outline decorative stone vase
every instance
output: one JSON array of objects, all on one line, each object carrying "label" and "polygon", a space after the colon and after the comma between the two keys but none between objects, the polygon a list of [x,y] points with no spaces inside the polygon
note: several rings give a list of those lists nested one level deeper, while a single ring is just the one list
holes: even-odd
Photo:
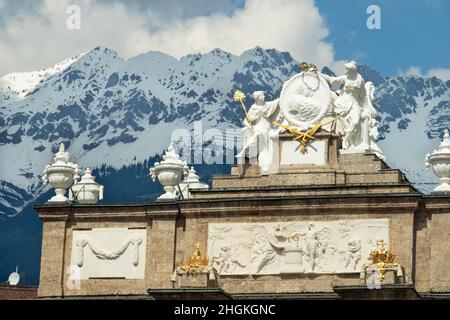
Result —
[{"label": "decorative stone vase", "polygon": [[425,164],[427,168],[431,167],[434,173],[439,179],[439,185],[431,193],[450,193],[450,139],[449,130],[445,129],[443,139],[438,148],[431,153],[432,154],[428,153],[425,158]]},{"label": "decorative stone vase", "polygon": [[78,165],[71,162],[69,162],[69,153],[65,151],[63,143],[61,143],[59,150],[55,155],[52,165],[47,165],[43,172],[43,180],[44,184],[48,184],[55,189],[55,194],[47,203],[66,203],[70,200],[64,195],[67,189],[71,187],[79,178],[79,170]]},{"label": "decorative stone vase", "polygon": [[154,167],[150,168],[149,174],[153,181],[155,181],[157,177],[159,181],[163,186],[165,193],[157,198],[157,200],[176,200],[179,196],[176,188],[182,180],[183,175],[187,173],[188,169],[186,161],[181,160],[179,156],[175,151],[171,142],[169,146],[163,157],[163,161],[159,162],[155,162]]},{"label": "decorative stone vase", "polygon": [[69,199],[72,200],[74,199],[77,203],[82,204],[94,204],[103,199],[103,191],[104,187],[101,185],[95,182],[95,178],[91,175],[91,171],[89,168],[85,168],[84,174],[79,182],[74,185],[69,193]]},{"label": "decorative stone vase", "polygon": [[183,198],[187,199],[191,197],[189,190],[205,190],[209,189],[209,185],[205,183],[200,181],[199,177],[196,173],[194,167],[191,167],[186,177],[180,184],[180,188],[182,191]]}]

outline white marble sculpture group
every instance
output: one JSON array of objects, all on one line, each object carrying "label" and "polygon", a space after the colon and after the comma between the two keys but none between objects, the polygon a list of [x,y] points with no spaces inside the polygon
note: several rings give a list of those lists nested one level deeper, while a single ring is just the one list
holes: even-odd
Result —
[{"label": "white marble sculpture group", "polygon": [[[327,75],[317,71],[316,67],[311,65],[300,73],[295,75],[284,83],[281,91],[280,98],[269,102],[265,101],[263,92],[259,91],[253,93],[254,103],[250,108],[244,122],[243,134],[244,146],[236,158],[256,158],[263,173],[269,170],[273,157],[273,153],[278,151],[275,145],[279,134],[285,132],[284,128],[277,126],[274,122],[302,131],[307,130],[322,122],[330,124],[321,127],[327,131],[343,135],[342,153],[374,153],[384,160],[384,155],[375,142],[378,133],[375,118],[377,113],[372,103],[375,89],[372,82],[366,82],[358,72],[356,63],[352,61],[345,65],[346,69],[345,75],[336,77]],[[332,91],[329,84],[334,87],[338,86],[340,90]],[[334,118],[336,121],[326,121]]]},{"label": "white marble sculpture group", "polygon": [[[296,159],[292,160],[293,152],[282,158],[276,156],[281,148],[281,155],[285,155],[285,150],[278,143],[280,134],[286,132],[287,127],[302,133],[313,128],[319,128],[342,136],[342,148],[339,153],[373,153],[383,160],[385,156],[375,141],[378,134],[376,117],[377,113],[373,105],[375,87],[372,82],[366,82],[358,72],[356,63],[352,61],[345,65],[346,71],[343,76],[330,76],[319,72],[314,65],[304,64],[301,72],[292,77],[284,83],[279,98],[273,101],[265,101],[264,91],[253,92],[254,103],[246,114],[243,131],[243,149],[237,154],[238,162],[246,158],[256,159],[262,174],[270,174],[274,165],[303,163],[323,165],[325,160],[324,156],[317,156],[318,153],[326,153],[326,146],[318,140],[314,141],[316,147],[304,154],[295,153]],[[47,202],[52,203],[66,203],[75,199],[81,204],[92,204],[103,198],[103,187],[95,182],[90,170],[87,170],[79,183],[79,166],[69,161],[69,155],[61,144],[52,164],[45,167],[43,181],[55,188],[55,195]],[[208,185],[200,181],[193,168],[189,169],[186,162],[180,159],[171,142],[161,162],[156,162],[149,173],[154,182],[157,178],[166,192],[157,199],[170,201],[189,198],[191,194],[189,190],[200,189],[208,189]],[[450,139],[447,129],[441,144],[437,150],[426,156],[426,167],[431,167],[441,182],[434,192],[450,192]],[[64,196],[67,188],[71,188],[69,199]],[[285,147],[293,149],[290,144],[296,141],[286,141]],[[335,92],[330,88],[338,88]]]}]

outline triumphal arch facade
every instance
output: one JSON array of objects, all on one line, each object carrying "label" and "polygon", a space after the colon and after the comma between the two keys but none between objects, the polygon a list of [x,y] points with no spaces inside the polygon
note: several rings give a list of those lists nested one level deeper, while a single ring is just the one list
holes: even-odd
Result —
[{"label": "triumphal arch facade", "polygon": [[[69,162],[67,152],[62,148],[43,176],[56,190],[56,196],[46,203],[35,207],[44,223],[39,297],[130,296],[152,298],[254,298],[261,297],[334,299],[357,298],[390,298],[421,299],[450,297],[450,194],[445,176],[436,191],[427,196],[418,192],[400,170],[387,166],[382,150],[376,145],[377,131],[376,111],[372,103],[374,86],[358,75],[356,63],[350,61],[343,76],[330,76],[319,72],[314,65],[302,63],[300,72],[284,83],[279,99],[265,102],[264,92],[253,92],[254,103],[248,110],[244,104],[245,94],[237,90],[233,98],[245,108],[242,149],[237,155],[237,164],[230,167],[230,174],[213,177],[210,187],[200,182],[193,169],[189,170],[171,143],[162,160],[150,169],[150,175],[164,186],[165,193],[151,203],[121,204],[95,204],[103,191],[87,171],[78,183],[78,167]],[[439,149],[427,156],[427,164],[442,173],[450,167],[450,139],[447,132]],[[63,188],[56,177],[68,175],[77,193],[66,199]]]}]

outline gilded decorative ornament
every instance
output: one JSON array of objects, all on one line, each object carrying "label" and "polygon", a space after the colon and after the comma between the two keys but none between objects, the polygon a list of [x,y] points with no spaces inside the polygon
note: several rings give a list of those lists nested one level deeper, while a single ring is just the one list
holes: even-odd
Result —
[{"label": "gilded decorative ornament", "polygon": [[245,105],[243,101],[245,97],[245,94],[241,91],[240,90],[236,90],[233,97],[234,101],[239,102],[240,102],[246,116],[246,118],[251,127],[253,128],[253,124],[249,117],[246,106]]},{"label": "gilded decorative ornament", "polygon": [[369,261],[363,265],[363,269],[366,269],[370,267],[375,267],[379,271],[381,276],[379,280],[384,283],[386,271],[393,269],[397,269],[402,266],[395,262],[396,254],[390,250],[386,250],[384,240],[379,240],[379,249],[371,252],[369,257]]},{"label": "gilded decorative ornament", "polygon": [[315,71],[317,71],[317,67],[316,65],[304,62],[299,65],[300,69],[300,71],[304,72],[309,71],[317,72]]},{"label": "gilded decorative ornament", "polygon": [[276,122],[273,122],[273,124],[281,127],[289,131],[293,137],[293,140],[300,142],[301,146],[300,145],[300,150],[303,154],[304,153],[306,152],[306,148],[309,142],[314,139],[315,134],[321,127],[333,122],[338,118],[334,118],[330,120],[325,122],[321,122],[317,124],[313,127],[307,130],[301,131],[293,127],[288,125],[284,125]]},{"label": "gilded decorative ornament", "polygon": [[204,269],[208,267],[208,258],[201,255],[200,248],[200,243],[197,242],[195,245],[195,250],[194,254],[189,257],[188,260],[187,264],[180,267],[181,270],[187,273],[199,273],[203,271]]}]

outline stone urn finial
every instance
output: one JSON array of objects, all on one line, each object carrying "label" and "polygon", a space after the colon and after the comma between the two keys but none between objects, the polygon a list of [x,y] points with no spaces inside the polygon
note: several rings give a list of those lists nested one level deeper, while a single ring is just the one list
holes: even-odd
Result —
[{"label": "stone urn finial", "polygon": [[450,138],[449,131],[445,129],[442,141],[438,148],[431,153],[432,154],[428,153],[425,158],[425,165],[427,169],[431,167],[436,176],[439,178],[439,185],[431,193],[450,193]]},{"label": "stone urn finial", "polygon": [[188,172],[184,180],[180,183],[180,187],[182,191],[183,197],[183,198],[187,199],[191,197],[191,194],[189,190],[205,190],[209,189],[209,185],[201,181],[194,168],[195,167],[191,167]]},{"label": "stone urn finial", "polygon": [[65,151],[64,143],[60,143],[59,151],[54,155],[53,164],[46,166],[43,172],[43,180],[44,184],[48,183],[51,187],[55,188],[55,194],[57,194],[47,201],[50,203],[66,203],[70,200],[64,195],[67,189],[71,187],[79,178],[79,170],[78,165],[71,162],[69,162],[69,153]]},{"label": "stone urn finial", "polygon": [[163,156],[163,161],[159,162],[155,162],[153,167],[149,169],[149,174],[153,181],[156,181],[156,177],[163,186],[165,193],[158,198],[158,200],[176,200],[179,196],[176,189],[178,185],[181,181],[183,175],[187,173],[188,168],[186,162],[180,159],[179,155],[175,152],[172,141],[168,148]]},{"label": "stone urn finial", "polygon": [[95,182],[95,177],[91,175],[92,171],[88,168],[86,168],[82,177],[80,181],[73,186],[71,191],[69,194],[69,200],[75,199],[76,202],[80,204],[94,204],[103,199],[103,191],[104,187],[101,185]]}]

